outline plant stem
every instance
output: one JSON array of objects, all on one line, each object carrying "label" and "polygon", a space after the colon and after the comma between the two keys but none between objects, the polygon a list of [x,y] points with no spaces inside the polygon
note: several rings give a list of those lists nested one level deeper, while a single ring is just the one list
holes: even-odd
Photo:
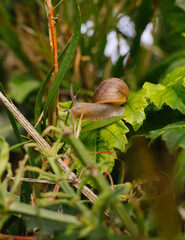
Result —
[{"label": "plant stem", "polygon": [[[57,44],[56,25],[56,20],[53,15],[53,8],[51,0],[45,0],[45,4],[48,18],[48,23],[49,37],[51,49],[53,54],[54,66],[54,71],[50,79],[49,85],[49,89],[52,84],[55,77],[58,71],[58,61]],[[48,111],[48,115],[49,125],[52,125],[56,126],[57,122],[57,106],[59,95],[59,91],[57,91],[57,93],[55,97],[53,99],[51,103]]]},{"label": "plant stem", "polygon": [[[25,129],[35,141],[41,148],[45,147],[50,148],[50,146],[45,140],[36,130],[30,123],[15,106],[15,105],[6,98],[0,91],[0,99],[4,104],[10,111],[18,121]],[[63,160],[56,155],[57,160],[64,173],[67,173],[67,180],[71,183],[72,183],[74,187],[79,188],[79,182],[78,178],[63,161]],[[82,191],[82,192],[90,201],[95,202],[97,198],[97,195],[92,192],[87,186],[83,186]]]},{"label": "plant stem", "polygon": [[[85,167],[89,168],[91,177],[95,178],[94,179],[100,187],[102,191],[103,194],[107,194],[106,193],[111,195],[111,191],[112,191],[106,180],[102,174],[99,170],[95,165],[94,161],[91,158],[91,157],[86,150],[84,146],[79,139],[78,139],[73,135],[67,135],[66,137],[68,141],[74,150]],[[122,221],[124,225],[127,229],[133,236],[137,236],[138,234],[138,229],[136,225],[135,225],[121,202],[118,197],[112,200],[111,205]]]},{"label": "plant stem", "polygon": [[20,236],[14,235],[0,234],[0,239],[7,239],[5,240],[10,239],[12,239],[17,240],[15,239],[20,240],[36,240],[37,238],[37,236]]}]

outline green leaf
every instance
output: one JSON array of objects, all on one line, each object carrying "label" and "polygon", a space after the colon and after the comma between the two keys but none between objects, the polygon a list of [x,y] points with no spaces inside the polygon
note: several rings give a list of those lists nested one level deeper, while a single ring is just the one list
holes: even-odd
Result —
[{"label": "green leaf", "polygon": [[21,147],[26,144],[31,142],[34,140],[27,140],[29,141],[24,141],[17,144],[13,145],[9,148],[9,151],[12,151],[16,149],[17,148]]},{"label": "green leaf", "polygon": [[147,92],[148,93],[148,97],[153,104],[159,109],[161,109],[164,104],[166,104],[172,108],[174,110],[178,109],[181,113],[185,114],[185,66],[174,69],[170,74],[168,74],[161,82],[161,84],[154,84],[146,82],[143,87]]},{"label": "green leaf", "polygon": [[70,45],[68,48],[58,72],[51,86],[45,102],[44,109],[44,114],[43,118],[46,119],[47,112],[50,104],[53,98],[57,92],[59,88],[61,83],[65,76],[69,68],[75,53],[76,49],[77,48],[80,36],[81,24],[81,20],[80,11],[78,8],[76,23],[73,35],[71,40]]},{"label": "green leaf", "polygon": [[[184,78],[185,76],[185,66],[180,66],[182,67],[178,67],[176,68],[165,76],[160,82],[164,85],[167,86],[174,86],[178,84],[180,80]],[[183,83],[184,85],[184,82]]]},{"label": "green leaf", "polygon": [[70,115],[69,114],[68,109],[70,109],[72,105],[72,102],[70,101],[66,101],[68,102],[59,102],[59,109],[58,114],[59,116],[58,123],[60,127],[60,121],[61,121],[67,126],[72,126],[73,124],[72,118],[68,116]]},{"label": "green leaf", "polygon": [[[110,194],[108,193],[112,190],[111,189],[104,177],[96,166],[96,164],[93,164],[93,160],[90,156],[86,150],[84,146],[79,139],[78,139],[73,135],[66,134],[67,135],[63,135],[74,150],[78,156],[83,165],[88,166],[93,170],[95,170],[95,174],[93,177],[93,174],[91,175],[100,187],[102,191],[101,195],[102,194]],[[137,236],[138,234],[138,229],[136,225],[133,222],[131,218],[123,205],[120,200],[120,197],[116,198],[118,199],[114,199],[114,201],[112,203],[112,207],[118,215],[122,221],[124,225],[128,228],[129,232],[134,236]]]},{"label": "green leaf", "polygon": [[34,68],[32,63],[27,56],[22,47],[22,45],[20,41],[19,36],[15,30],[15,26],[13,26],[12,21],[11,23],[12,19],[10,12],[1,4],[0,5],[0,36],[3,40],[4,42],[7,46],[9,48],[16,54],[18,58],[20,58],[24,65],[28,68],[28,67],[33,70]]},{"label": "green leaf", "polygon": [[158,83],[160,78],[162,77],[166,77],[164,76],[169,73],[176,68],[185,65],[185,52],[184,50],[180,50],[182,51],[179,51],[169,55],[167,58],[165,58],[154,64],[154,66],[151,66],[147,73],[145,75],[142,79],[143,83],[149,80],[150,78],[150,82],[154,83]]},{"label": "green leaf", "polygon": [[176,160],[173,171],[172,182],[174,182],[176,187],[176,191],[177,190],[183,191],[183,189],[185,181],[185,151],[182,151],[178,154],[178,158]]},{"label": "green leaf", "polygon": [[134,130],[137,131],[143,123],[144,119],[146,118],[144,110],[148,105],[146,98],[147,94],[147,91],[143,89],[136,93],[130,93],[129,99],[125,105],[125,108],[124,119],[133,126]]},{"label": "green leaf", "polygon": [[34,77],[28,73],[24,73],[20,74],[14,74],[12,78],[9,83],[10,93],[10,97],[20,104],[23,103],[30,93],[39,88],[40,84],[39,80]]},{"label": "green leaf", "polygon": [[[20,133],[15,119],[12,113],[6,108],[7,113],[13,129],[18,142],[19,143],[23,142],[22,141]],[[6,96],[4,89],[1,83],[0,84],[0,89],[2,93]],[[24,154],[24,150],[22,147],[21,149]]]},{"label": "green leaf", "polygon": [[62,213],[64,214],[61,214],[56,212],[41,208],[37,208],[27,204],[23,203],[13,202],[9,207],[10,211],[17,213],[25,214],[26,215],[38,217],[61,223],[77,226],[80,226],[81,224],[77,217],[70,215]]},{"label": "green leaf", "polygon": [[102,120],[93,122],[94,121],[89,121],[84,119],[82,123],[82,128],[81,133],[84,132],[95,130],[99,128],[101,128],[111,124],[115,122],[117,122],[117,121],[122,119],[122,116],[117,116],[119,117],[114,117],[107,119]]},{"label": "green leaf", "polygon": [[3,137],[0,136],[0,167],[1,165],[0,170],[0,180],[3,174],[6,169],[9,159],[9,146],[8,144]]},{"label": "green leaf", "polygon": [[110,173],[114,165],[114,161],[116,157],[115,147],[117,149],[118,149],[123,152],[125,151],[125,146],[127,143],[127,139],[125,135],[128,131],[128,129],[125,125],[121,120],[118,121],[109,125],[105,127],[86,132],[82,132],[80,138],[86,147],[89,152],[91,153],[92,157],[93,160],[98,163],[101,163],[102,171],[107,169]]},{"label": "green leaf", "polygon": [[151,134],[150,139],[151,137],[151,142],[155,140],[157,138],[161,136],[162,140],[165,141],[167,147],[172,153],[176,151],[177,149],[181,148],[185,149],[185,122],[176,122],[178,123],[173,123],[168,125],[163,128],[152,131]]}]

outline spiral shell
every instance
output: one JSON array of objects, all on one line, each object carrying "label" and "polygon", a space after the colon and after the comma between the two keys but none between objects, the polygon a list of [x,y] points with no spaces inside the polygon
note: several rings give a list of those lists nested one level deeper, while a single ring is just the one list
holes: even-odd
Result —
[{"label": "spiral shell", "polygon": [[95,91],[94,96],[93,94],[92,102],[97,103],[110,103],[116,105],[123,105],[127,100],[129,95],[129,91],[128,87],[124,81],[120,79],[116,78],[110,78],[100,83],[100,84]]}]

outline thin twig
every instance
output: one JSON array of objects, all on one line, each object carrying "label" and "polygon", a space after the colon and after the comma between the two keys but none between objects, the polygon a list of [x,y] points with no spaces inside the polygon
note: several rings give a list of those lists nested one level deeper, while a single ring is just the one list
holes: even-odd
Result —
[{"label": "thin twig", "polygon": [[[18,121],[25,129],[40,147],[42,148],[46,147],[51,149],[50,145],[45,141],[45,140],[36,130],[30,123],[15,106],[11,101],[9,101],[0,91],[0,99],[9,110],[14,116]],[[63,161],[57,154],[56,156],[57,160],[64,173],[68,175],[67,180],[70,182],[68,183],[73,183],[72,185],[76,188],[78,189],[80,184],[78,177],[77,177]],[[97,199],[97,195],[92,192],[87,186],[83,186],[82,191],[82,192],[90,201],[95,202]]]},{"label": "thin twig", "polygon": [[44,112],[42,111],[35,125],[33,126],[36,128],[38,124],[39,124],[42,119],[43,115]]},{"label": "thin twig", "polygon": [[108,177],[111,185],[111,188],[114,189],[114,183],[111,175],[108,171],[104,169],[105,173]]},{"label": "thin twig", "polygon": [[76,138],[80,138],[79,137],[81,130],[81,125],[84,113],[82,113],[79,120],[78,127],[76,133]]},{"label": "thin twig", "polygon": [[[49,39],[51,48],[53,55],[54,67],[54,71],[51,76],[49,83],[48,89],[50,88],[57,74],[58,70],[58,59],[57,42],[56,25],[58,17],[58,15],[55,17],[54,18],[53,11],[54,8],[53,8],[51,0],[45,0],[45,5],[47,13],[48,19],[48,23]],[[59,100],[59,91],[58,89],[57,93],[51,102],[51,103],[48,110],[48,121],[49,125],[52,125],[57,126],[58,114],[57,104]],[[54,136],[54,133],[51,132],[51,135]]]},{"label": "thin twig", "polygon": [[58,71],[58,60],[57,45],[56,24],[56,20],[53,15],[53,7],[51,1],[52,0],[45,0],[46,9],[48,17],[48,25],[49,33],[50,45],[53,53],[54,65],[54,72],[57,73]]},{"label": "thin twig", "polygon": [[33,191],[31,195],[31,202],[32,206],[37,207],[37,205],[35,196],[35,192]]},{"label": "thin twig", "polygon": [[54,6],[53,9],[55,9],[64,1],[62,0]]},{"label": "thin twig", "polygon": [[[23,182],[35,183],[42,184],[52,184],[53,185],[57,183],[53,182],[50,182],[52,181],[38,179],[26,178],[21,178],[20,180]],[[16,178],[13,177],[10,179],[14,180]]]},{"label": "thin twig", "polygon": [[37,238],[37,236],[20,236],[14,235],[0,234],[0,239],[8,239],[23,240],[36,240]]}]

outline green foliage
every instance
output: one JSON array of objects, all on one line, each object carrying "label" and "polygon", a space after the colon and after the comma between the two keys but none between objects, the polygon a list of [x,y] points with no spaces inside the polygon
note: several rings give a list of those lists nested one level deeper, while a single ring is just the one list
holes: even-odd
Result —
[{"label": "green foliage", "polygon": [[[10,0],[0,3],[0,58],[1,81],[0,91],[10,97],[30,121],[36,123],[40,120],[36,128],[44,137],[51,147],[42,148],[21,130],[21,136],[14,116],[6,108],[17,141],[9,141],[0,135],[0,234],[19,235],[20,239],[27,234],[37,236],[33,229],[38,228],[38,239],[106,239],[110,240],[119,239],[174,240],[185,239],[184,230],[181,230],[185,220],[184,212],[185,154],[185,41],[185,5],[183,0],[172,0],[154,1],[150,0],[134,1],[86,1],[82,0],[72,1],[52,0],[56,19],[59,69],[49,89],[48,85],[54,70],[53,60],[48,37],[48,21],[43,1],[22,1],[12,4]],[[74,128],[72,119],[68,111],[72,104],[69,92],[70,84],[73,83],[75,93],[81,88],[77,96],[79,101],[89,102],[95,88],[102,80],[118,76],[128,84],[130,91],[128,100],[124,105],[125,110],[124,115],[95,122],[83,119],[79,139],[73,135]],[[60,101],[57,107],[58,117],[56,126],[49,126],[47,116],[51,103],[60,90]],[[62,170],[57,160],[58,156],[68,164],[72,173],[78,174],[78,180],[68,179],[69,174]],[[0,105],[0,130],[5,127],[3,105]],[[150,44],[143,37],[147,27],[152,27],[149,34],[153,38]],[[91,188],[93,199],[90,198],[90,188],[83,197],[83,193],[87,186]],[[58,184],[59,191],[53,191],[54,184]]]},{"label": "green foliage", "polygon": [[125,106],[125,110],[124,119],[133,126],[134,130],[137,131],[143,123],[143,121],[145,118],[145,113],[144,111],[145,109],[148,105],[148,103],[146,99],[147,97],[147,91],[146,91],[142,89],[136,93],[131,93],[129,97],[128,101]]},{"label": "green foliage", "polygon": [[178,122],[176,123],[170,124],[161,129],[156,130],[151,133],[151,139],[153,142],[156,138],[161,137],[163,141],[165,141],[167,146],[170,151],[170,152],[174,152],[181,148],[185,149],[185,127],[184,122]]},{"label": "green foliage", "polygon": [[[12,127],[14,131],[14,133],[16,137],[19,144],[23,143],[22,142],[22,141],[21,137],[20,132],[15,119],[11,112],[7,109],[6,110],[7,114],[11,123]],[[6,96],[4,89],[1,83],[0,84],[0,89],[2,93]],[[24,152],[23,148],[22,151]]]},{"label": "green foliage", "polygon": [[[128,131],[128,129],[122,121],[121,120],[109,125],[105,127],[96,129],[82,133],[80,138],[85,145],[88,151],[92,153],[92,157],[95,162],[100,163],[102,170],[107,170],[111,172],[114,165],[114,161],[116,158],[116,154],[115,149],[119,149],[121,151],[125,151],[125,146],[127,143],[127,139],[125,135]],[[80,165],[77,166],[80,167]]]},{"label": "green foliage", "polygon": [[60,66],[59,70],[51,86],[45,102],[44,111],[44,118],[46,118],[46,116],[49,105],[50,104],[58,89],[68,69],[69,68],[73,58],[75,52],[78,45],[78,42],[80,37],[81,21],[80,15],[80,11],[79,9],[77,13],[76,26],[74,32],[74,33],[70,42],[69,48],[67,50],[61,65]]},{"label": "green foliage", "polygon": [[[185,114],[185,109],[184,105],[185,97],[184,76],[185,72],[184,74],[185,67],[181,67],[174,70],[164,78],[161,82],[163,84],[157,84],[145,83],[143,87],[148,91],[148,97],[153,104],[160,110],[163,106],[165,104],[172,108],[173,110],[177,109],[183,114]],[[151,133],[151,139],[152,141],[158,137],[161,136],[164,141],[165,141],[167,146],[171,152],[175,152],[178,148],[183,148],[184,150],[183,129],[183,122],[176,122],[165,126],[164,128],[156,130]]]},{"label": "green foliage", "polygon": [[179,67],[181,68],[177,68],[165,77],[161,82],[161,84],[156,84],[148,83],[146,82],[143,87],[148,93],[148,97],[153,104],[159,109],[161,109],[164,104],[166,104],[172,108],[173,110],[178,109],[181,113],[185,114],[185,108],[184,104],[185,100],[184,95],[185,92],[184,87],[184,72],[185,68],[183,67]]},{"label": "green foliage", "polygon": [[1,37],[9,48],[15,52],[15,53],[22,61],[26,66],[32,66],[32,64],[26,55],[23,49],[18,35],[14,29],[13,25],[11,23],[11,19],[12,21],[10,14],[7,12],[2,3],[0,5],[0,13],[1,17],[0,22],[0,35]]},{"label": "green foliage", "polygon": [[[54,70],[54,64],[49,71],[47,75],[45,80],[43,82],[40,88],[36,98],[35,107],[35,112],[34,110],[35,116],[35,125],[41,113],[42,107],[42,99],[44,95],[46,88],[47,85],[49,81]],[[67,49],[70,42],[70,40],[66,45],[64,49],[59,55],[58,60],[62,60],[61,59],[63,56],[66,50]],[[37,126],[37,130],[39,129]]]},{"label": "green foliage", "polygon": [[1,164],[0,173],[0,179],[2,179],[2,176],[4,172],[6,169],[9,159],[9,147],[7,142],[1,137],[0,138],[0,166]]},{"label": "green foliage", "polygon": [[10,97],[18,103],[20,104],[24,102],[29,95],[31,93],[36,90],[40,87],[40,82],[32,76],[29,74],[25,74],[25,73],[23,74],[16,74],[12,76],[12,79],[10,79],[9,86],[11,92]]}]

